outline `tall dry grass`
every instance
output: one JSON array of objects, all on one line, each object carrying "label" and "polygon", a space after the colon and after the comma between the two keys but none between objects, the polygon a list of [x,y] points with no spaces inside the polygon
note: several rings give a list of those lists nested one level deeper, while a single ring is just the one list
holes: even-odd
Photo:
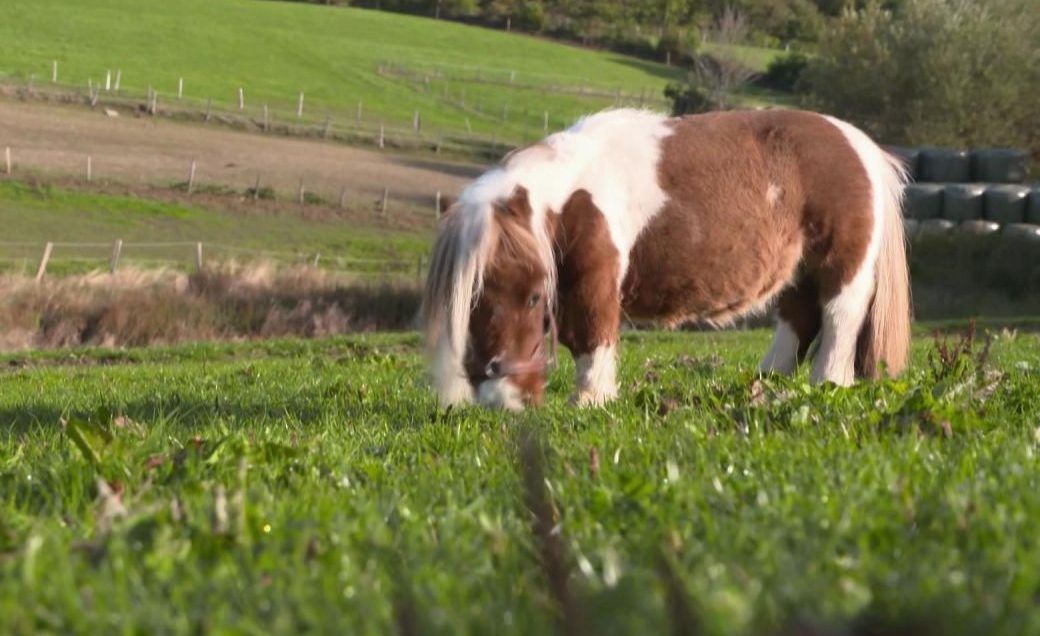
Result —
[{"label": "tall dry grass", "polygon": [[0,276],[0,351],[77,346],[137,346],[220,339],[244,339],[284,336],[314,337],[369,330],[397,330],[413,328],[420,301],[419,287],[413,284],[365,282],[309,267],[281,267],[265,263],[244,265],[229,263],[189,275],[177,271],[124,269],[115,274],[97,273],[46,280],[39,284],[24,276]]}]

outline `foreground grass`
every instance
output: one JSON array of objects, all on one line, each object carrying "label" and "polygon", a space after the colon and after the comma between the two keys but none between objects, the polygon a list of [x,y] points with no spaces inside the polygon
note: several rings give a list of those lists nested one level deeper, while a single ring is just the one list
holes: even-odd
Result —
[{"label": "foreground grass", "polygon": [[[522,415],[438,409],[424,387],[416,337],[402,335],[117,351],[93,350],[0,357],[0,632],[197,631],[383,633],[394,631],[544,633],[556,624],[583,626],[589,633],[663,633],[674,615],[711,633],[763,633],[796,622],[821,626],[932,628],[962,633],[1030,633],[1040,628],[1040,482],[1037,472],[1040,342],[1033,334],[995,341],[989,363],[979,365],[966,356],[930,370],[927,338],[918,338],[914,367],[904,379],[841,389],[807,387],[804,376],[753,383],[752,368],[768,334],[635,334],[623,342],[622,399],[608,408],[579,411],[565,406],[570,364],[553,373],[547,406]],[[524,438],[544,446],[545,483],[537,481],[539,453]],[[561,594],[573,598],[563,619],[556,619]]]}]

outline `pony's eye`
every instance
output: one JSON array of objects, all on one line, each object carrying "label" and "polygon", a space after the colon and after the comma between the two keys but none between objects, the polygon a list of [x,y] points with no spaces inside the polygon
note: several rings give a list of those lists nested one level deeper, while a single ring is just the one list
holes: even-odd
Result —
[{"label": "pony's eye", "polygon": [[532,294],[528,301],[527,306],[529,308],[534,308],[538,303],[541,298],[541,294],[536,292],[536,293]]}]

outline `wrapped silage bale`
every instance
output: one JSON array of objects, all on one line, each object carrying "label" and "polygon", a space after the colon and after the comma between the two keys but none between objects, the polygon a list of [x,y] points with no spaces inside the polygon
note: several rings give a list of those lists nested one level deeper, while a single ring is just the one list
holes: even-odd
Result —
[{"label": "wrapped silage bale", "polygon": [[993,183],[1022,184],[1025,180],[1029,158],[1029,154],[1021,149],[980,149],[971,153],[972,177],[974,181]]},{"label": "wrapped silage bale", "polygon": [[917,183],[907,186],[903,213],[905,217],[920,220],[940,218],[942,209],[943,184],[927,183]]},{"label": "wrapped silage bale", "polygon": [[1040,243],[1040,225],[1021,223],[1012,223],[1002,227],[1002,235],[1017,239],[1033,241]]},{"label": "wrapped silage bale", "polygon": [[983,218],[983,210],[984,194],[987,188],[985,184],[973,183],[969,184],[946,184],[943,189],[942,202],[942,217],[956,222],[970,221]]},{"label": "wrapped silage bale", "polygon": [[1040,225],[1040,184],[1033,186],[1029,194],[1026,209],[1025,221],[1028,223]]},{"label": "wrapped silage bale", "polygon": [[928,182],[962,183],[971,181],[971,154],[966,150],[935,148],[921,149],[919,160],[919,181]]},{"label": "wrapped silage bale", "polygon": [[972,235],[983,236],[995,233],[1000,231],[1001,225],[995,222],[979,219],[961,221],[957,228],[959,232]]},{"label": "wrapped silage bale", "polygon": [[918,148],[899,146],[886,146],[885,150],[902,161],[911,180],[917,180],[921,150]]},{"label": "wrapped silage bale", "polygon": [[946,219],[932,218],[921,221],[917,234],[919,236],[924,236],[941,235],[949,233],[956,227],[955,223]]},{"label": "wrapped silage bale", "polygon": [[1023,186],[1005,184],[988,187],[984,196],[984,218],[1003,224],[1020,223],[1025,220],[1025,216],[1027,200],[1030,194],[1030,189]]}]

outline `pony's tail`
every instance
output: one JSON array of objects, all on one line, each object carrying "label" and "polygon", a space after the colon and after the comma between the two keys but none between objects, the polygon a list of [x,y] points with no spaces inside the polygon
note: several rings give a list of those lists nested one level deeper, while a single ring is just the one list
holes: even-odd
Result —
[{"label": "pony's tail", "polygon": [[875,378],[879,376],[882,362],[889,377],[898,375],[906,366],[910,340],[911,305],[906,242],[901,209],[903,196],[908,177],[906,170],[901,161],[878,148],[883,160],[877,176],[881,182],[872,185],[881,189],[881,210],[875,221],[882,223],[879,248],[875,269],[875,294],[858,338],[855,365],[857,377]]}]

